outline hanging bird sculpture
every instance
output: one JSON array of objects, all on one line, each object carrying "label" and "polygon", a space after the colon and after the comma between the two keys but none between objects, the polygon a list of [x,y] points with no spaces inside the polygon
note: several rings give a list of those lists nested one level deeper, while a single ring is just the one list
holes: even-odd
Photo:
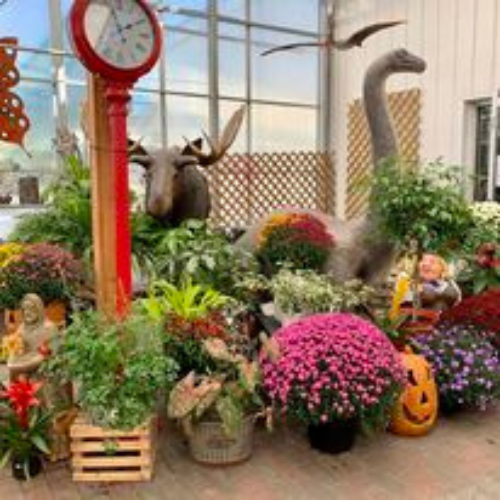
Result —
[{"label": "hanging bird sculpture", "polygon": [[329,32],[327,38],[324,39],[317,42],[305,42],[288,44],[274,47],[261,53],[262,56],[267,56],[274,53],[308,47],[329,47],[341,50],[348,50],[355,47],[361,47],[363,43],[367,38],[380,31],[406,23],[402,20],[382,22],[369,25],[357,31],[346,39],[340,40],[334,40],[333,35],[333,28],[332,17],[329,17]]}]

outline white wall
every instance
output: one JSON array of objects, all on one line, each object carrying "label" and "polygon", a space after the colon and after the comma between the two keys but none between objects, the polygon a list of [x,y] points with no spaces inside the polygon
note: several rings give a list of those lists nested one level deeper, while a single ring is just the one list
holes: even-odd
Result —
[{"label": "white wall", "polygon": [[[469,172],[472,168],[474,147],[474,113],[471,101],[491,97],[496,89],[500,89],[500,0],[333,0],[336,7],[336,39],[341,39],[367,24],[386,20],[407,19],[407,24],[376,34],[367,40],[363,48],[345,52],[333,51],[333,142],[337,160],[340,194],[345,177],[344,169],[347,163],[347,106],[353,100],[360,97],[364,71],[375,58],[392,49],[403,47],[424,58],[429,66],[424,76],[404,75],[392,77],[389,81],[388,90],[398,90],[419,86],[423,92],[421,147],[421,157],[423,161],[431,161],[441,157],[446,163],[466,165]],[[338,215],[343,214],[343,196],[338,196]]]}]

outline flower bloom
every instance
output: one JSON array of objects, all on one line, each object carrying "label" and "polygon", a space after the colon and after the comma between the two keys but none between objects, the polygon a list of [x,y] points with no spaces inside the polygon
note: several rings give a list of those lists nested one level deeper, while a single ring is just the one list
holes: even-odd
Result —
[{"label": "flower bloom", "polygon": [[381,405],[389,405],[404,384],[406,375],[396,351],[385,335],[373,325],[351,314],[321,314],[301,319],[279,330],[274,336],[279,346],[280,356],[274,360],[262,355],[264,386],[274,403],[287,414],[306,423],[316,423],[354,417],[364,418]]}]

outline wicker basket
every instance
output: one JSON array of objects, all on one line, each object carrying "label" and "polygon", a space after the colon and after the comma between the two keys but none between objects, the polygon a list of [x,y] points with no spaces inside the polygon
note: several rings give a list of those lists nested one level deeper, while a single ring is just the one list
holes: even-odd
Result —
[{"label": "wicker basket", "polygon": [[190,451],[195,461],[202,463],[216,465],[226,465],[241,462],[247,459],[251,456],[253,449],[253,440],[254,416],[248,416],[243,421],[241,426],[234,436],[227,436],[224,430],[221,422],[213,421],[202,421],[193,426],[192,431],[188,437]]}]

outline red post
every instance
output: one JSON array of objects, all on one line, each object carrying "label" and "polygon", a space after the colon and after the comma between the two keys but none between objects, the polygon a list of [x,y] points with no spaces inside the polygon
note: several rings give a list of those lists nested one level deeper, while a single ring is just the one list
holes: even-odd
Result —
[{"label": "red post", "polygon": [[111,156],[111,163],[115,171],[115,189],[116,197],[115,206],[116,258],[116,312],[119,319],[126,316],[130,309],[132,286],[131,251],[130,211],[129,190],[127,143],[127,118],[128,112],[127,108],[130,97],[131,84],[120,82],[108,82],[106,90],[106,97],[109,104],[108,113],[110,130]]}]

